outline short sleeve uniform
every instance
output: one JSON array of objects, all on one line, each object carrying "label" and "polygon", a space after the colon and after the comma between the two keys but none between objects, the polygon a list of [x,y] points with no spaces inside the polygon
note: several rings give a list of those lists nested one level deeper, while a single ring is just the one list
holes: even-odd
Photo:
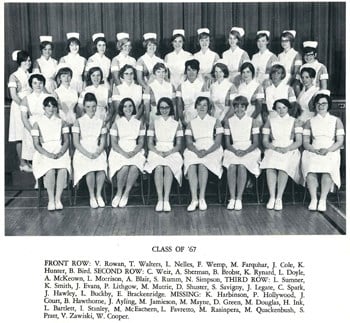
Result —
[{"label": "short sleeve uniform", "polygon": [[303,121],[304,122],[310,119],[315,115],[315,111],[310,111],[309,105],[314,95],[318,92],[319,88],[313,85],[307,91],[304,86],[297,99],[297,101],[299,104],[301,108],[301,114],[298,118],[298,119]]},{"label": "short sleeve uniform", "polygon": [[203,78],[206,74],[210,74],[212,70],[217,54],[213,51],[209,49],[204,53],[201,50],[194,54],[194,58],[198,60],[200,63],[200,68],[199,72],[198,77]]},{"label": "short sleeve uniform", "polygon": [[119,72],[121,68],[125,66],[126,65],[130,65],[134,67],[136,67],[136,59],[128,55],[124,55],[123,53],[120,53],[112,59],[111,68],[111,72]]},{"label": "short sleeve uniform", "polygon": [[[50,57],[48,60],[42,56],[37,60],[38,66],[39,64],[40,71],[37,72],[40,72],[45,78],[45,88],[47,89],[48,93],[53,94],[55,89],[57,88],[57,85],[55,79],[57,68],[57,60]],[[36,73],[35,69],[33,72]]]},{"label": "short sleeve uniform", "polygon": [[254,54],[251,61],[255,68],[255,77],[260,84],[262,84],[264,80],[265,80],[269,78],[268,69],[273,61],[277,60],[277,58],[270,50],[266,49],[263,54],[259,52],[255,54]]},{"label": "short sleeve uniform", "polygon": [[66,121],[69,125],[73,125],[75,122],[76,118],[76,114],[74,111],[74,109],[78,102],[78,92],[71,87],[67,88],[65,86],[61,85],[55,90],[55,93],[59,101],[60,105],[59,115],[62,120]]},{"label": "short sleeve uniform", "polygon": [[243,62],[248,61],[249,61],[249,57],[246,51],[245,51],[239,47],[237,47],[233,50],[230,48],[222,53],[222,58],[224,62],[227,66],[230,74],[230,80],[233,82],[235,78],[237,78],[240,74],[240,67]]},{"label": "short sleeve uniform", "polygon": [[281,52],[278,56],[278,61],[282,63],[285,68],[286,72],[286,77],[282,81],[286,84],[290,84],[291,79],[294,66],[300,66],[302,65],[302,61],[298,59],[297,58],[298,53],[294,48],[290,48],[287,52]]},{"label": "short sleeve uniform", "polygon": [[[137,111],[142,101],[142,94],[143,94],[141,86],[134,83],[131,83],[129,86],[126,82],[122,82],[124,83],[120,84],[114,88],[114,92],[112,98],[113,101],[120,101],[125,98],[131,98],[135,104]],[[119,92],[119,94],[116,93]]]},{"label": "short sleeve uniform", "polygon": [[273,85],[273,84],[269,86],[265,89],[265,97],[268,113],[269,111],[269,116],[270,118],[275,117],[277,116],[277,112],[273,109],[273,105],[276,100],[281,99],[286,99],[290,101],[291,103],[296,101],[296,99],[294,91],[290,86],[282,82],[277,86]]},{"label": "short sleeve uniform", "polygon": [[191,59],[192,55],[192,54],[188,52],[181,49],[179,53],[177,53],[174,51],[168,54],[167,57],[167,67],[169,68],[170,72],[170,81],[174,86],[176,89],[180,84],[180,83],[184,81],[185,62],[190,59]]},{"label": "short sleeve uniform", "polygon": [[174,95],[173,88],[172,84],[164,80],[161,84],[157,79],[154,79],[149,85],[150,89],[151,88],[154,95],[155,102],[154,103],[153,101],[151,114],[150,115],[152,121],[156,118],[157,104],[160,98],[165,97],[172,99]]},{"label": "short sleeve uniform", "polygon": [[153,68],[156,63],[164,63],[164,61],[160,58],[158,56],[154,55],[152,57],[145,53],[144,55],[139,58],[136,65],[136,69],[143,72],[144,80],[147,83],[149,81],[150,77],[153,72]]},{"label": "short sleeve uniform", "polygon": [[72,71],[73,73],[71,81],[70,86],[80,94],[83,90],[83,83],[82,76],[84,72],[85,66],[85,58],[77,54],[68,53],[66,56],[62,57],[62,58]]},{"label": "short sleeve uniform", "polygon": [[253,100],[263,100],[265,96],[263,91],[261,87],[259,92],[259,90],[260,84],[254,79],[248,83],[248,84],[244,82],[239,85],[238,90],[238,95],[242,95],[242,96],[246,97],[249,103],[246,112],[247,116],[251,116],[255,110],[255,106],[252,103]]},{"label": "short sleeve uniform", "polygon": [[101,84],[96,87],[93,85],[87,86],[80,96],[79,101],[80,104],[83,104],[83,100],[86,93],[92,93],[96,96],[97,102],[96,114],[95,115],[102,120],[105,121],[107,114],[107,108],[109,101],[109,90],[107,87],[102,84]]},{"label": "short sleeve uniform", "polygon": [[313,85],[317,86],[315,87],[320,87],[320,81],[323,80],[328,80],[329,77],[327,69],[325,65],[321,63],[317,60],[313,61],[315,62],[303,64],[300,69],[300,71],[305,67],[309,67],[313,68],[316,72],[316,76],[313,81]]},{"label": "short sleeve uniform", "polygon": [[109,89],[110,87],[108,80],[109,74],[110,74],[111,64],[111,60],[107,57],[104,55],[101,56],[100,54],[96,53],[88,58],[88,63],[90,63],[92,62],[101,68],[103,75],[103,80],[104,84],[103,85]]},{"label": "short sleeve uniform", "polygon": [[223,79],[221,83],[217,81],[211,85],[210,89],[210,93],[211,99],[214,105],[214,112],[213,116],[218,119],[221,120],[223,119],[225,110],[227,110],[226,112],[228,111],[229,107],[226,103],[226,97],[230,90],[230,88],[234,85],[226,78],[224,79]]}]

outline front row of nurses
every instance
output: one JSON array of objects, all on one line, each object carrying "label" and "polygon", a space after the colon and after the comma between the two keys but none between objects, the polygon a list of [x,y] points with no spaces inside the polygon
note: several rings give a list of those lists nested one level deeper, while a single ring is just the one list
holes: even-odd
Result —
[{"label": "front row of nurses", "polygon": [[[297,183],[302,185],[306,182],[311,198],[309,210],[326,211],[326,198],[334,183],[339,189],[340,183],[340,150],[344,142],[344,128],[340,119],[329,114],[328,109],[332,106],[329,91],[322,90],[315,96],[314,105],[316,115],[304,123],[294,118],[289,112],[293,110],[289,101],[285,99],[276,100],[273,105],[276,116],[268,118],[263,127],[260,120],[250,118],[246,113],[249,102],[244,96],[237,96],[232,103],[234,115],[225,121],[224,129],[219,120],[210,115],[209,97],[199,96],[194,104],[198,115],[188,123],[186,129],[182,129],[182,124],[174,119],[174,108],[172,100],[168,98],[160,98],[157,107],[157,116],[146,131],[144,124],[136,114],[135,103],[129,98],[123,99],[120,103],[117,115],[110,130],[111,150],[107,160],[105,149],[107,131],[102,120],[95,115],[97,104],[96,96],[90,92],[86,94],[83,101],[84,115],[76,120],[71,129],[75,151],[73,158],[73,177],[75,186],[85,175],[90,197],[90,206],[94,208],[106,206],[101,193],[107,173],[111,181],[116,174],[117,180],[117,192],[112,201],[112,207],[126,207],[129,193],[140,173],[144,172],[153,173],[158,197],[155,211],[170,211],[169,194],[174,177],[181,186],[182,174],[182,165],[189,181],[191,200],[187,210],[192,212],[196,209],[207,210],[205,195],[209,171],[221,179],[223,165],[227,170],[227,179],[230,196],[227,209],[242,210],[242,196],[247,182],[247,171],[258,177],[262,169],[266,169],[267,182],[270,196],[267,209],[283,210],[282,198],[289,176]],[[61,194],[67,182],[67,174],[72,172],[68,149],[69,145],[69,129],[66,123],[57,116],[57,101],[52,96],[44,99],[44,114],[36,119],[31,131],[35,149],[33,160],[33,172],[36,179],[43,176],[49,199],[48,210],[62,209]],[[265,149],[263,160],[259,147],[259,137],[261,126],[263,135],[262,144]],[[148,155],[146,160],[144,148],[144,141],[147,134]],[[182,138],[185,133],[185,150],[181,156]],[[319,179],[321,187],[320,198],[316,198]],[[224,134],[225,149],[222,148],[222,138]],[[301,155],[300,149],[303,144],[304,149]]]}]

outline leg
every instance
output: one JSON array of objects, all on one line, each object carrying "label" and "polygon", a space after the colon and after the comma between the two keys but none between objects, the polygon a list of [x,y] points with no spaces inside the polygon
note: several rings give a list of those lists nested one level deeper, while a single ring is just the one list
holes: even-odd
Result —
[{"label": "leg", "polygon": [[22,141],[17,141],[16,144],[16,152],[18,157],[19,163],[20,161],[20,166],[24,166],[26,164],[24,160],[22,158]]},{"label": "leg", "polygon": [[308,189],[310,194],[311,199],[308,209],[313,211],[317,209],[317,191],[318,183],[317,174],[313,173],[308,173],[306,178],[307,184]]},{"label": "leg", "polygon": [[198,189],[198,182],[197,169],[197,165],[190,165],[188,169],[188,176],[191,194],[192,201],[198,201],[198,197],[197,193]]},{"label": "leg", "polygon": [[236,194],[236,184],[237,178],[236,174],[237,170],[237,166],[233,164],[231,164],[228,169],[227,174],[227,181],[229,189],[230,194],[230,198],[231,200],[235,200]]},{"label": "leg", "polygon": [[96,197],[98,198],[103,196],[101,194],[105,179],[105,172],[103,171],[97,171],[96,174]]},{"label": "leg", "polygon": [[244,191],[247,180],[247,170],[244,165],[239,165],[238,168],[237,188],[237,200],[242,200],[242,196]]},{"label": "leg", "polygon": [[62,209],[63,207],[61,201],[61,196],[64,188],[65,188],[67,181],[67,170],[65,169],[58,169],[57,172],[56,188],[56,192],[55,199],[56,209]]},{"label": "leg", "polygon": [[166,166],[165,168],[164,166],[164,201],[165,201],[169,202],[169,198],[172,184],[173,180],[173,176],[172,172],[170,168]]},{"label": "leg", "polygon": [[88,187],[90,199],[95,199],[95,190],[94,192],[95,186],[95,172],[89,172],[86,176],[86,182]]},{"label": "leg", "polygon": [[326,211],[326,202],[328,194],[332,186],[333,181],[332,180],[331,176],[327,173],[323,173],[321,179],[321,193],[318,208],[318,210],[323,212]]},{"label": "leg", "polygon": [[139,171],[137,167],[133,165],[129,167],[129,170],[127,178],[125,190],[123,196],[125,196],[127,199],[129,195],[129,194],[137,179],[139,175]]},{"label": "leg", "polygon": [[56,170],[52,169],[45,174],[44,179],[44,184],[47,190],[48,196],[48,209],[50,210],[54,210],[55,208],[54,196],[55,184],[55,171]]},{"label": "leg", "polygon": [[268,204],[267,202],[267,207],[268,209],[272,209],[274,208],[275,200],[276,189],[277,177],[277,171],[274,169],[267,169],[266,171],[267,183],[269,191],[270,198]]},{"label": "leg", "polygon": [[286,187],[288,179],[288,174],[285,172],[281,170],[278,171],[277,186],[277,194],[276,198],[281,200]]},{"label": "leg", "polygon": [[155,184],[158,197],[158,201],[163,201],[163,185],[164,179],[163,170],[163,166],[157,166],[155,170],[154,177]]},{"label": "leg", "polygon": [[123,192],[124,187],[125,187],[128,174],[129,168],[128,166],[123,166],[117,173],[117,190],[116,197],[121,197]]},{"label": "leg", "polygon": [[202,164],[200,164],[198,168],[199,189],[200,190],[199,195],[199,199],[205,199],[205,195],[207,183],[208,177],[208,169]]}]

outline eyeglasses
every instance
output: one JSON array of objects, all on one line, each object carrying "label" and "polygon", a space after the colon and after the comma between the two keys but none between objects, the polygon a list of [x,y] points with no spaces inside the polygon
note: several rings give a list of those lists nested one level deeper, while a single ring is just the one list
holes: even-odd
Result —
[{"label": "eyeglasses", "polygon": [[308,53],[303,55],[305,56],[303,57],[311,57],[315,55],[314,53]]},{"label": "eyeglasses", "polygon": [[328,105],[328,103],[326,102],[322,103],[317,103],[316,106],[319,107],[324,107]]}]

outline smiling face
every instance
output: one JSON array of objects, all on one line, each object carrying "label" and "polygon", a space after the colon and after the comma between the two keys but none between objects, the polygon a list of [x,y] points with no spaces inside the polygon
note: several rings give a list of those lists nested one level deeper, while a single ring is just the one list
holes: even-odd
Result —
[{"label": "smiling face", "polygon": [[23,68],[25,70],[29,70],[31,66],[31,59],[29,56],[26,61],[21,62],[21,68]]},{"label": "smiling face", "polygon": [[36,78],[33,78],[32,83],[32,88],[34,92],[42,92],[44,88],[44,83],[40,80]]},{"label": "smiling face", "polygon": [[223,71],[220,67],[216,66],[214,70],[214,72],[216,80],[219,80],[220,81],[224,79],[224,73]]},{"label": "smiling face", "polygon": [[206,100],[202,99],[204,100],[199,101],[196,106],[196,109],[199,116],[204,117],[208,112],[209,108],[207,100]]},{"label": "smiling face", "polygon": [[79,44],[77,42],[73,41],[71,43],[70,41],[69,48],[70,53],[75,54],[77,54],[79,51]]},{"label": "smiling face", "polygon": [[100,84],[101,80],[101,75],[100,71],[96,70],[98,71],[93,72],[90,77],[91,81],[94,86],[98,86]]},{"label": "smiling face", "polygon": [[69,85],[71,81],[71,75],[68,73],[64,73],[60,75],[60,82],[65,85]]},{"label": "smiling face", "polygon": [[283,72],[281,68],[276,69],[271,75],[271,78],[272,82],[274,85],[278,85],[281,81],[283,76]]},{"label": "smiling face", "polygon": [[123,111],[124,115],[126,118],[130,118],[133,114],[134,108],[133,103],[129,100],[128,100],[124,102],[123,107]]},{"label": "smiling face", "polygon": [[147,51],[146,49],[147,54],[152,55],[154,55],[156,51],[157,47],[154,43],[150,42],[147,45]]},{"label": "smiling face", "polygon": [[328,110],[328,108],[329,108],[327,99],[325,97],[321,97],[316,104],[316,112],[321,114],[325,114]]},{"label": "smiling face", "polygon": [[49,102],[45,107],[44,105],[44,109],[45,115],[49,118],[51,118],[54,114],[57,108],[58,107],[56,107]]},{"label": "smiling face", "polygon": [[241,73],[242,78],[244,82],[248,82],[247,83],[251,81],[253,77],[252,71],[247,67],[243,69]]},{"label": "smiling face", "polygon": [[268,41],[266,37],[267,36],[264,36],[260,38],[257,41],[257,46],[260,51],[267,49]]},{"label": "smiling face", "polygon": [[311,63],[315,61],[317,56],[317,54],[313,52],[308,52],[310,53],[305,53],[304,55],[304,59],[306,63]]},{"label": "smiling face", "polygon": [[128,41],[123,45],[122,44],[121,51],[121,52],[127,55],[129,55],[130,52],[132,48],[131,43],[132,42]]},{"label": "smiling face", "polygon": [[183,43],[184,43],[182,38],[183,37],[179,36],[175,38],[172,43],[174,50],[181,50],[183,47]]},{"label": "smiling face", "polygon": [[43,56],[47,59],[51,57],[52,53],[52,46],[51,44],[47,44],[42,50],[41,52]]},{"label": "smiling face", "polygon": [[208,49],[210,44],[210,38],[207,36],[202,37],[199,41],[199,42],[201,49]]},{"label": "smiling face", "polygon": [[167,102],[163,101],[161,103],[160,101],[159,107],[160,115],[164,117],[170,116],[169,115],[170,111],[170,107]]},{"label": "smiling face", "polygon": [[160,68],[155,71],[155,76],[158,81],[163,81],[165,78],[166,72],[164,68]]},{"label": "smiling face", "polygon": [[234,35],[230,34],[228,40],[229,44],[231,48],[235,48],[236,47],[238,42],[238,38]]},{"label": "smiling face", "polygon": [[288,115],[288,107],[283,104],[284,103],[279,102],[277,103],[275,108],[277,112],[280,117],[284,117],[287,113]]},{"label": "smiling face", "polygon": [[192,82],[195,81],[196,77],[197,79],[198,74],[198,70],[194,69],[191,68],[191,66],[187,66],[186,73],[187,77],[191,83]]},{"label": "smiling face", "polygon": [[289,49],[291,48],[291,44],[289,39],[287,38],[289,37],[282,37],[281,40],[281,47],[285,50]]},{"label": "smiling face", "polygon": [[313,80],[310,76],[308,72],[304,71],[303,73],[302,71],[301,78],[302,82],[305,87],[310,87],[312,84]]},{"label": "smiling face", "polygon": [[132,82],[134,78],[134,72],[132,68],[127,68],[123,74],[122,79],[123,77],[123,81],[124,79],[128,84]]},{"label": "smiling face", "polygon": [[86,101],[84,105],[84,108],[87,115],[91,118],[95,115],[97,104],[95,101]]},{"label": "smiling face", "polygon": [[106,44],[103,40],[99,40],[96,45],[96,49],[97,53],[102,54],[104,54],[106,50]]},{"label": "smiling face", "polygon": [[235,115],[239,118],[241,118],[245,115],[246,111],[246,105],[239,103],[240,104],[236,104],[233,106]]}]

